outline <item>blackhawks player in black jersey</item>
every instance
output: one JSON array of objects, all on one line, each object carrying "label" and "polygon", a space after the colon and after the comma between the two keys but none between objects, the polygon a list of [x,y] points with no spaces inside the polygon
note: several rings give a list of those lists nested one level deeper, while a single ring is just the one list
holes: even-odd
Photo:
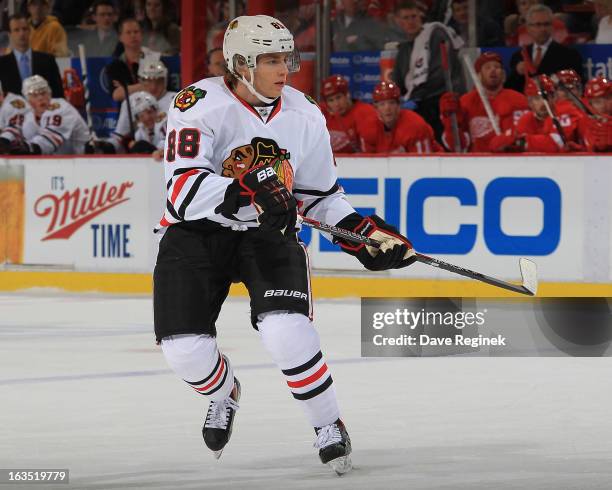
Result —
[{"label": "blackhawks player in black jersey", "polygon": [[224,37],[223,53],[229,70],[225,77],[202,79],[179,92],[170,106],[164,160],[168,203],[158,229],[165,232],[161,242],[154,275],[155,335],[171,368],[193,389],[210,400],[203,428],[204,441],[218,458],[229,440],[239,403],[240,387],[229,358],[217,349],[215,323],[232,281],[243,281],[250,295],[251,321],[317,435],[315,442],[321,461],[342,474],[351,468],[349,435],[341,418],[332,377],[322,352],[312,316],[312,302],[307,251],[296,235],[297,213],[373,237],[384,242],[380,249],[338,241],[344,251],[355,256],[370,271],[404,267],[414,262],[414,252],[409,241],[377,216],[362,217],[354,210],[339,187],[325,119],[313,99],[286,85],[288,73],[299,70],[299,59],[291,32],[280,22],[270,16],[241,16],[230,22]]}]

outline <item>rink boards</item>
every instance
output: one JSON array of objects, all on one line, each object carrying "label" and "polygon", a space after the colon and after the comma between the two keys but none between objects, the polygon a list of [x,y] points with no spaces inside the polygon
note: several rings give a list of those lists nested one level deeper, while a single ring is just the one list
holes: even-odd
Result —
[{"label": "rink boards", "polygon": [[[518,280],[518,257],[527,257],[538,263],[540,280],[550,295],[569,290],[609,296],[612,262],[610,217],[612,212],[609,190],[612,186],[611,160],[609,156],[579,155],[565,156],[519,155],[459,157],[441,156],[337,157],[338,176],[351,204],[364,214],[378,213],[411,239],[417,251],[509,280]],[[157,237],[151,232],[164,208],[165,189],[162,165],[147,158],[116,157],[46,158],[10,158],[0,161],[0,263],[6,263],[0,277],[0,289],[54,285],[70,289],[95,289],[126,292],[150,289],[150,276],[157,248]],[[439,281],[453,278],[444,272],[422,265],[386,273],[366,273],[357,261],[341,252],[317,232],[305,228],[300,235],[309,248],[316,285],[324,295],[360,295],[373,289],[387,295],[400,287],[448,295],[446,288],[464,289],[472,283]],[[472,295],[483,291],[474,286]]]}]

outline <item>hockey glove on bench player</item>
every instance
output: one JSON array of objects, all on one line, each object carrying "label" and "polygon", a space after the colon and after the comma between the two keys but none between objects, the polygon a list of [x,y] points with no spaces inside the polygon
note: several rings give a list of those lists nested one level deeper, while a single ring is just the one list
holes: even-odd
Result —
[{"label": "hockey glove on bench player", "polygon": [[216,208],[215,212],[225,215],[235,215],[241,206],[253,204],[260,213],[258,219],[261,231],[270,231],[285,230],[288,234],[295,230],[297,215],[297,203],[294,197],[279,179],[273,168],[269,166],[261,165],[249,170],[228,186],[223,203]]},{"label": "hockey glove on bench player", "polygon": [[393,227],[376,215],[364,217],[354,212],[341,220],[336,226],[348,229],[354,232],[382,242],[380,248],[368,246],[364,244],[352,242],[335,237],[333,242],[339,244],[344,252],[356,256],[366,269],[376,271],[407,267],[416,261],[412,244]]}]

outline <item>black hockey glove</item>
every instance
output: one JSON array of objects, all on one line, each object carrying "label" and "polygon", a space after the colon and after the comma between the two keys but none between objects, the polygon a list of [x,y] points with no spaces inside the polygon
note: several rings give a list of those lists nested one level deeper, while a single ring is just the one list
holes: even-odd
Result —
[{"label": "black hockey glove", "polygon": [[12,147],[11,145],[10,152],[11,155],[39,155],[43,153],[39,145],[34,143],[28,143],[24,141],[16,141]]},{"label": "black hockey glove", "polygon": [[250,169],[228,186],[223,203],[217,207],[214,211],[228,217],[232,217],[241,207],[251,204],[255,205],[259,212],[258,220],[262,231],[269,231],[284,230],[287,234],[295,231],[297,215],[297,203],[294,197],[278,178],[277,174],[272,167],[262,165]]},{"label": "black hockey glove", "polygon": [[401,235],[395,228],[376,215],[364,217],[354,212],[341,220],[336,226],[341,228],[345,228],[365,236],[378,240],[382,242],[381,248],[376,248],[334,237],[334,243],[339,244],[344,252],[356,256],[366,269],[376,271],[407,267],[415,262],[414,250],[409,240]]},{"label": "black hockey glove", "polygon": [[85,146],[85,154],[115,154],[116,150],[114,146],[110,142],[102,140],[95,140],[88,142]]}]

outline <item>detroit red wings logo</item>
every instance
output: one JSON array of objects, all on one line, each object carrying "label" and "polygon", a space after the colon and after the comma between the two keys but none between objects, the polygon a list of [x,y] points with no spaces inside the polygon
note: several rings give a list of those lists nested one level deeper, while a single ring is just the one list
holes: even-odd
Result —
[{"label": "detroit red wings logo", "polygon": [[251,168],[258,165],[271,165],[281,181],[290,191],[293,186],[293,170],[289,160],[291,154],[285,149],[281,149],[275,141],[267,138],[256,137],[251,140],[250,144],[239,146],[231,150],[230,154],[222,163],[223,168],[222,175],[227,177],[238,178]]}]

